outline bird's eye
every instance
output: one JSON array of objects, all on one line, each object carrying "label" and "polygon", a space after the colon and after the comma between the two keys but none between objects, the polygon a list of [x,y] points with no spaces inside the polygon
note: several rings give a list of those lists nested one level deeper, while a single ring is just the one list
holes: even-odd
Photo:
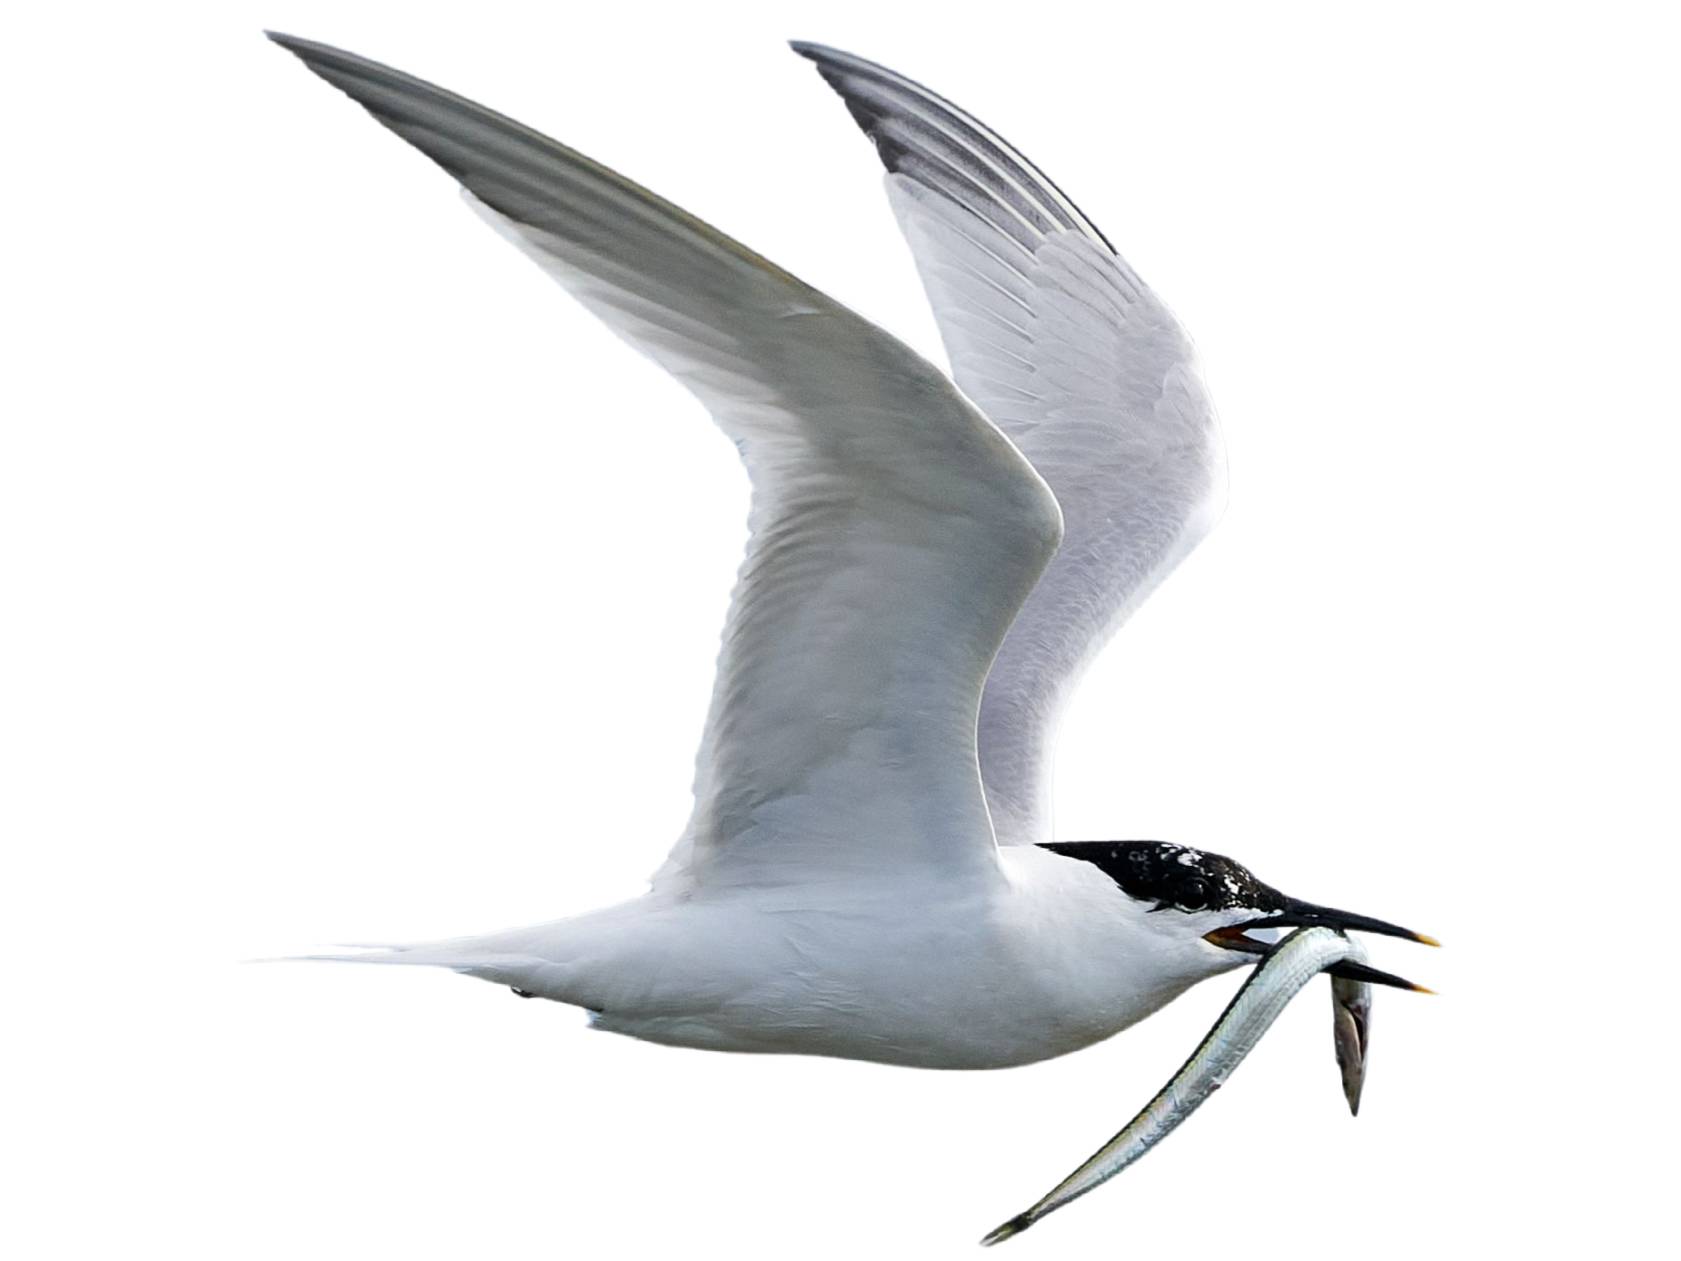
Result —
[{"label": "bird's eye", "polygon": [[1200,877],[1193,877],[1184,884],[1178,901],[1185,910],[1198,910],[1204,908],[1209,903],[1210,891],[1208,883]]}]

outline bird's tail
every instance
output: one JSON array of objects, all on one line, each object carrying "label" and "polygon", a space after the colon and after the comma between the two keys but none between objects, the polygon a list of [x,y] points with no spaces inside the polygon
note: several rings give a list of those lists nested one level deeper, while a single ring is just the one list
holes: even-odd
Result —
[{"label": "bird's tail", "polygon": [[491,939],[466,938],[426,943],[404,944],[347,944],[332,950],[258,960],[253,962],[280,962],[311,961],[413,966],[439,967],[492,982],[523,987],[543,968],[546,961],[531,955],[496,947]]},{"label": "bird's tail", "polygon": [[413,943],[336,946],[324,951],[291,956],[295,960],[441,968],[592,1010],[600,1010],[607,997],[625,926],[643,923],[639,901],[569,918],[490,934]]}]

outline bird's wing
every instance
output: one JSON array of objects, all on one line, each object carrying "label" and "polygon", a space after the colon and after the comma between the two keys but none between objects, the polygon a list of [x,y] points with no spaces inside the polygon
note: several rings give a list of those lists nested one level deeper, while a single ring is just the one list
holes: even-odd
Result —
[{"label": "bird's wing", "polygon": [[456,178],[496,225],[616,332],[687,385],[741,450],[753,484],[749,544],[727,621],[698,767],[692,823],[657,882],[680,888],[878,878],[924,863],[943,874],[996,871],[996,857],[977,766],[976,719],[986,672],[1010,622],[1058,543],[1061,522],[1053,496],[1012,444],[933,367],[888,334],[675,206],[537,132],[408,75],[317,43],[273,37]]},{"label": "bird's wing", "polygon": [[1076,206],[1023,156],[985,126],[930,91],[881,66],[827,47],[795,43],[842,97],[886,165],[888,195],[913,252],[960,388],[1011,438],[1050,485],[1065,516],[1065,542],[1014,622],[985,687],[978,746],[986,791],[1000,843],[1031,843],[1050,839],[1050,764],[1057,717],[1084,668],[1123,620],[1209,529],[1222,499],[1224,466],[1211,407],[1199,377],[1190,341],[1172,315]]}]

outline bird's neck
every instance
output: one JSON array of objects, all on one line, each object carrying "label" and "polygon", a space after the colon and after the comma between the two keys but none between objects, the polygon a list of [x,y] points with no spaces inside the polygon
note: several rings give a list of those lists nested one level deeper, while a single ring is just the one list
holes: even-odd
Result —
[{"label": "bird's neck", "polygon": [[1001,848],[1000,859],[1010,892],[999,913],[1008,919],[1003,927],[1022,954],[1021,967],[1044,985],[1052,1002],[1072,1012],[1085,1011],[1105,1027],[1104,1037],[1148,1016],[1198,982],[1226,969],[1222,962],[1190,949],[1147,919],[1148,909],[1127,895],[1097,867],[1032,845]]}]

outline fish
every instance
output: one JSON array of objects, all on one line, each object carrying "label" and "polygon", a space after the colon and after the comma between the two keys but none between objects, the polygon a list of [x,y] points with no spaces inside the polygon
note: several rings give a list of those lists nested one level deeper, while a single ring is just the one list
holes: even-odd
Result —
[{"label": "fish", "polygon": [[1332,976],[1336,1050],[1350,1107],[1357,1107],[1365,1063],[1372,982],[1423,992],[1423,987],[1366,966],[1362,948],[1335,929],[1316,926],[1297,929],[1271,948],[1188,1059],[1147,1105],[1117,1134],[1029,1209],[1004,1222],[980,1240],[989,1247],[1015,1236],[1055,1210],[1096,1188],[1138,1160],[1184,1121],[1222,1085],[1300,990],[1318,973],[1335,968],[1340,975]]},{"label": "fish", "polygon": [[[1352,1116],[1358,1116],[1369,1051],[1371,1019],[1372,987],[1367,981],[1349,976],[1332,974],[1331,980],[1334,1050],[1345,1098]],[[1350,940],[1349,962],[1364,963],[1364,951],[1357,942]]]}]

